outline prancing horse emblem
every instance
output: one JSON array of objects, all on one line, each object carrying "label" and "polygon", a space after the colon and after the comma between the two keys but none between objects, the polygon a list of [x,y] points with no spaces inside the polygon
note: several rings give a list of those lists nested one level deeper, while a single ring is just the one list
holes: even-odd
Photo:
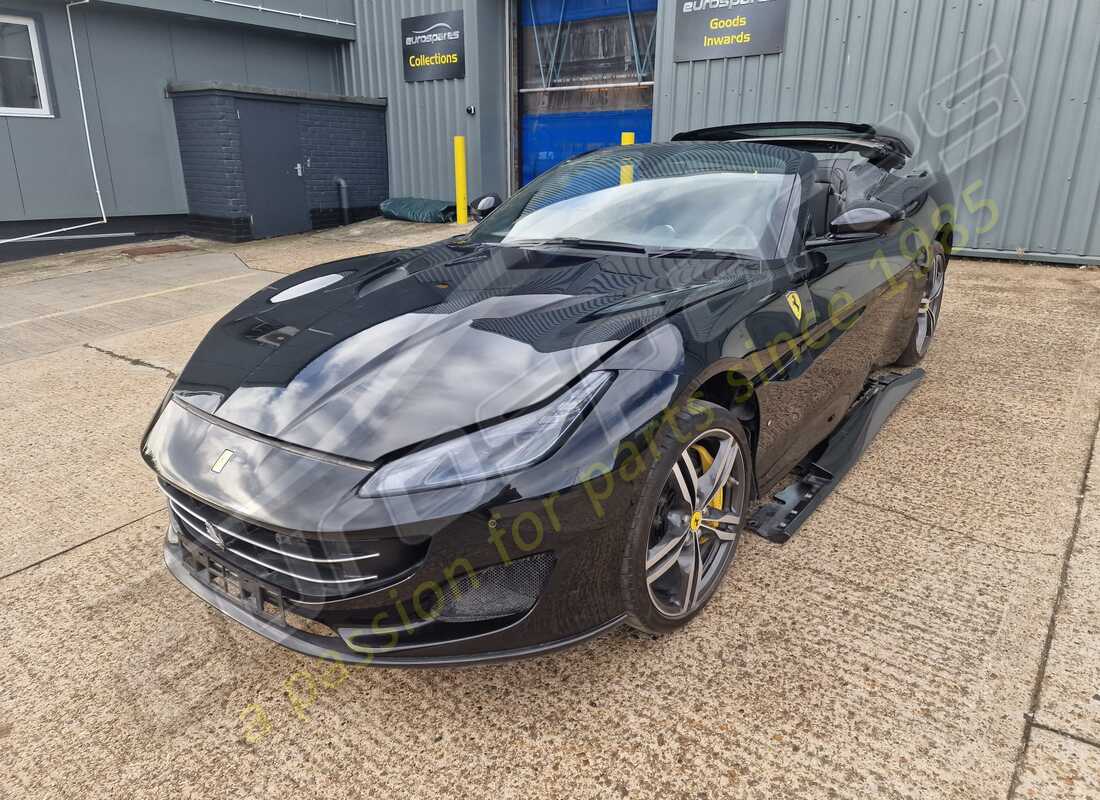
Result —
[{"label": "prancing horse emblem", "polygon": [[802,303],[799,294],[795,291],[791,291],[787,293],[786,298],[789,306],[793,314],[797,320],[801,321],[803,313]]},{"label": "prancing horse emblem", "polygon": [[221,472],[234,456],[234,451],[227,449],[224,450],[211,467],[211,471],[217,474]]},{"label": "prancing horse emblem", "polygon": [[220,548],[224,548],[224,541],[219,531],[209,521],[205,521],[205,536]]}]

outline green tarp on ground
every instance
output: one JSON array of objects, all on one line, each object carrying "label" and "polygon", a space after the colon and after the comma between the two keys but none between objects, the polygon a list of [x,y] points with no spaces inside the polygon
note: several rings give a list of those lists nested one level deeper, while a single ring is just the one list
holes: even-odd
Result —
[{"label": "green tarp on ground", "polygon": [[434,223],[454,222],[456,218],[455,206],[446,202],[419,198],[390,198],[382,202],[380,209],[385,218],[417,222]]}]

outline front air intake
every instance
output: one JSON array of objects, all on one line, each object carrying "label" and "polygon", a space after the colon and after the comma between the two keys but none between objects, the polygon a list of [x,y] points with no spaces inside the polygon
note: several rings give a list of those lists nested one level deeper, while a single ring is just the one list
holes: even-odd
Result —
[{"label": "front air intake", "polygon": [[445,589],[443,605],[437,619],[444,622],[476,622],[496,619],[525,613],[533,607],[548,579],[554,564],[554,557],[550,552],[535,555],[488,567],[448,583]]}]

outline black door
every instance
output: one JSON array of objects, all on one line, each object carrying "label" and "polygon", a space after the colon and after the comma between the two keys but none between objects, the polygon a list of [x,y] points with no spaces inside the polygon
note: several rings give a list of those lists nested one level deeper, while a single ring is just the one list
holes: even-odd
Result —
[{"label": "black door", "polygon": [[252,218],[253,236],[260,238],[301,232],[312,229],[303,176],[304,165],[300,145],[298,123],[298,105],[291,103],[239,99],[238,106],[240,120],[242,163],[248,204]]}]

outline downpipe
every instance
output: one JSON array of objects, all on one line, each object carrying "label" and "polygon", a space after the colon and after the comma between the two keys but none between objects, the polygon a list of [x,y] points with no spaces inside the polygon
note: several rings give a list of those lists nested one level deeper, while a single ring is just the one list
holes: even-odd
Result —
[{"label": "downpipe", "polygon": [[336,177],[335,182],[338,188],[340,205],[342,214],[343,225],[347,226],[350,222],[350,210],[348,186],[347,181],[341,177]]},{"label": "downpipe", "polygon": [[0,245],[30,240],[108,223],[94,156],[78,54],[75,41],[75,35],[71,11],[74,6],[90,4],[91,0],[75,0],[66,4],[66,11],[77,86],[89,159],[101,219],[92,222],[1,240]]}]

